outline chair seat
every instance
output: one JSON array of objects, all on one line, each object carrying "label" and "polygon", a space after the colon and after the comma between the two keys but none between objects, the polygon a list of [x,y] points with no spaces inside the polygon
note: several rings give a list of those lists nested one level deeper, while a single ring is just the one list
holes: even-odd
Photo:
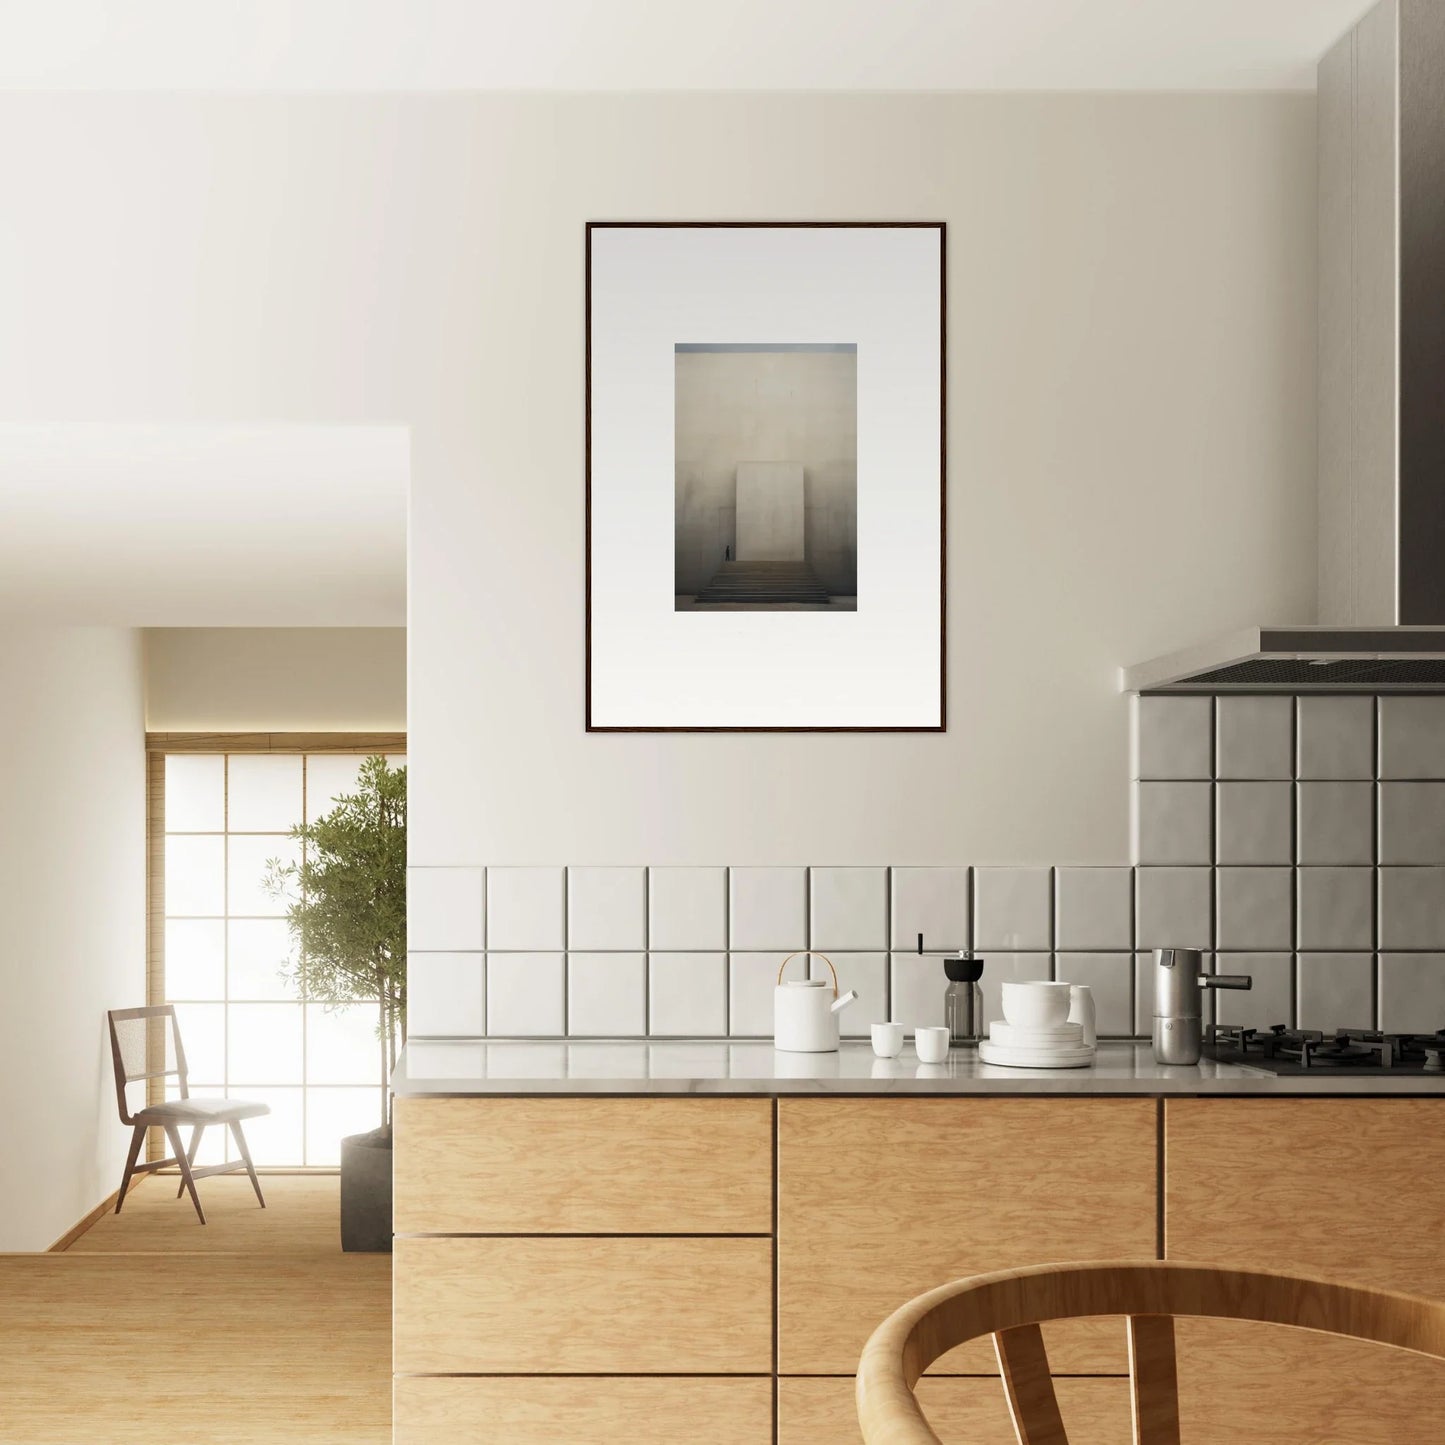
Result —
[{"label": "chair seat", "polygon": [[169,1123],[206,1124],[236,1121],[270,1114],[270,1106],[264,1103],[231,1098],[191,1098],[170,1101],[163,1104],[146,1107],[133,1116],[137,1123],[162,1125]]}]

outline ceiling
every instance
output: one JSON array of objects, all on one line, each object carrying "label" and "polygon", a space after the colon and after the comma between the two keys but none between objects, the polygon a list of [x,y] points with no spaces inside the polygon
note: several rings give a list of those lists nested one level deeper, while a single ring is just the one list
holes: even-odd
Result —
[{"label": "ceiling", "polygon": [[126,626],[403,626],[406,622],[406,545],[410,435],[402,427],[187,427],[98,425],[0,425],[0,620]]},{"label": "ceiling", "polygon": [[0,0],[0,89],[326,91],[498,89],[509,90],[1212,90],[1313,88],[1315,61],[1374,0],[43,0]]}]

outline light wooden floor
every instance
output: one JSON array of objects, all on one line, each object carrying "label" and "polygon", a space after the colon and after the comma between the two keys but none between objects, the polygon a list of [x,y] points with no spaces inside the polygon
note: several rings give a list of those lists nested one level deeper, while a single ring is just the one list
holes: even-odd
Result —
[{"label": "light wooden floor", "polygon": [[341,1254],[336,1231],[338,1180],[335,1176],[262,1176],[268,1209],[258,1209],[245,1179],[213,1178],[199,1184],[209,1223],[201,1227],[187,1201],[174,1200],[176,1180],[152,1176],[130,1193],[121,1216],[107,1215],[63,1254],[0,1255],[0,1441],[5,1445],[140,1445],[171,1439],[197,1445],[385,1445],[390,1439],[390,1256]]}]

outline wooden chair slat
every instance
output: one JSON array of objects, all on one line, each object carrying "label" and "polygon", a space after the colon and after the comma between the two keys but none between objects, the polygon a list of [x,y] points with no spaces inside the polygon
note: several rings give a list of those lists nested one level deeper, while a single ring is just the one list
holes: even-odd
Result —
[{"label": "wooden chair slat", "polygon": [[1129,1355],[1134,1445],[1180,1445],[1180,1428],[1174,1322],[1170,1315],[1135,1315],[1128,1318]]},{"label": "wooden chair slat", "polygon": [[1042,1334],[1037,1324],[1027,1324],[996,1333],[993,1338],[1018,1445],[1069,1445],[1059,1409]]}]

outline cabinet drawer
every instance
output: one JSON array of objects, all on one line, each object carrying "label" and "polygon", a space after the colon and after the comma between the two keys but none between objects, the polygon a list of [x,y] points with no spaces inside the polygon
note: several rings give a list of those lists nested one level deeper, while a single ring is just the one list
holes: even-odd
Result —
[{"label": "cabinet drawer", "polygon": [[772,1228],[772,1102],[765,1099],[541,1099],[401,1098],[396,1100],[394,1209],[396,1233],[621,1233],[768,1234]]},{"label": "cabinet drawer", "polygon": [[[1317,1275],[1373,1287],[1445,1298],[1445,1192],[1435,1185],[1445,1172],[1445,1099],[1210,1099],[1169,1100],[1166,1104],[1165,1255],[1172,1259],[1228,1262],[1231,1267]],[[1261,1161],[1258,1167],[1241,1168],[1244,1160]]]},{"label": "cabinet drawer", "polygon": [[472,1445],[487,1440],[513,1445],[552,1445],[565,1440],[593,1445],[675,1445],[684,1440],[712,1445],[773,1445],[772,1381],[767,1378],[567,1378],[521,1377],[481,1379],[409,1377],[395,1381],[393,1445]]},{"label": "cabinet drawer", "polygon": [[1370,1443],[1420,1441],[1439,1433],[1421,1422],[1437,1419],[1445,1390],[1445,1362],[1379,1345],[1290,1328],[1216,1320],[1182,1319],[1176,1324],[1181,1428],[1188,1445],[1293,1445],[1357,1441]]},{"label": "cabinet drawer", "polygon": [[394,1368],[401,1373],[700,1373],[769,1374],[772,1368],[771,1241],[761,1239],[671,1238],[399,1238],[393,1260]]},{"label": "cabinet drawer", "polygon": [[[931,1426],[942,1439],[977,1445],[1017,1445],[1003,1387],[999,1378],[924,1377],[916,1392]],[[851,1378],[787,1378],[779,1380],[778,1445],[857,1445],[861,1440]],[[1108,1377],[1074,1378],[1055,1380],[1056,1394],[1070,1445],[1118,1445],[1132,1436],[1128,1380]]]},{"label": "cabinet drawer", "polygon": [[[778,1162],[779,1369],[788,1374],[851,1375],[872,1329],[911,1297],[956,1278],[1000,1269],[1073,1260],[1155,1258],[1157,1238],[1157,1108],[1152,1100],[1045,1098],[780,1100]],[[1052,1368],[1062,1374],[1127,1374],[1125,1332],[1121,1320],[1089,1320],[1046,1328]],[[997,1368],[991,1343],[983,1340],[949,1353],[933,1367],[936,1374],[993,1374]]]}]

